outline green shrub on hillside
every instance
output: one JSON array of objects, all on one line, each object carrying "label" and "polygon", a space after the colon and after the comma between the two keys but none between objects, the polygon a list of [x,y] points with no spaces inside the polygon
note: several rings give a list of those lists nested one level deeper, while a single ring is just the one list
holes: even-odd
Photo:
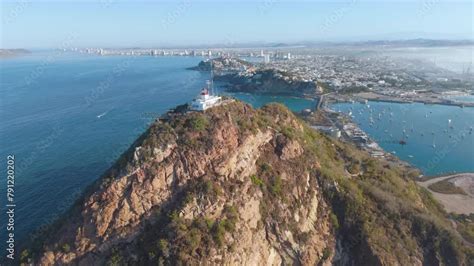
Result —
[{"label": "green shrub on hillside", "polygon": [[253,184],[254,184],[261,187],[262,186],[264,185],[264,181],[256,176],[257,175],[251,175],[250,178]]},{"label": "green shrub on hillside", "polygon": [[188,123],[191,127],[193,129],[198,131],[202,131],[206,129],[209,125],[210,124],[209,121],[206,116],[202,115],[198,115],[198,116],[191,117],[188,121]]}]

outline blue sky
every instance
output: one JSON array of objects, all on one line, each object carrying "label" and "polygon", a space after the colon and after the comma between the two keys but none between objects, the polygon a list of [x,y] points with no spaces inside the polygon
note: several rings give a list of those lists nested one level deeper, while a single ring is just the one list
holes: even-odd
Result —
[{"label": "blue sky", "polygon": [[452,39],[468,38],[473,40],[473,5],[471,1],[450,1],[432,0],[404,1],[399,0],[387,1],[285,1],[267,0],[245,1],[194,1],[190,0],[164,1],[142,1],[136,2],[116,0],[78,1],[45,1],[22,0],[18,1],[3,1],[1,5],[1,48],[56,48],[69,39],[74,47],[157,47],[167,45],[187,46],[218,43],[229,45],[241,43],[258,42],[331,41],[418,38],[416,37]]}]

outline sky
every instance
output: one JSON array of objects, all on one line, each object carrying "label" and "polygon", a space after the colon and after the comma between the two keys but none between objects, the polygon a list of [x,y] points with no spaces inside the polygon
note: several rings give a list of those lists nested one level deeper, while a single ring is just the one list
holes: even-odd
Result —
[{"label": "sky", "polygon": [[233,1],[197,1],[187,0],[165,1],[127,1],[123,0],[57,1],[28,0],[10,1],[1,0],[1,48],[57,48],[66,45],[76,47],[138,47],[187,46],[221,44],[227,46],[232,46],[244,43],[265,43],[311,41],[356,41],[425,38],[440,39],[473,39],[474,9],[472,1],[414,0],[371,1],[363,0],[333,1],[279,1],[275,0]]}]

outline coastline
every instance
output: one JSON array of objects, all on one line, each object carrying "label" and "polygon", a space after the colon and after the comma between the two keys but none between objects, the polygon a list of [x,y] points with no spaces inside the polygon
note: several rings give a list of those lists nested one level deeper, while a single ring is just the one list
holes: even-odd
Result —
[{"label": "coastline", "polygon": [[427,105],[440,105],[455,106],[463,108],[466,107],[474,107],[474,102],[470,102],[453,100],[440,98],[438,93],[434,93],[432,94],[412,97],[408,98],[389,96],[380,94],[373,92],[364,92],[352,95],[334,94],[332,93],[328,94],[328,101],[332,103],[341,103],[355,101],[362,102],[366,101],[379,102],[384,102],[405,104],[416,103],[421,103]]}]

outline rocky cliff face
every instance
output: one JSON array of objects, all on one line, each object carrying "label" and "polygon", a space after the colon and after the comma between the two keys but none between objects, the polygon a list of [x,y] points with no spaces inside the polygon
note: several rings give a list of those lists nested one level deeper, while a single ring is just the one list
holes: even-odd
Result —
[{"label": "rocky cliff face", "polygon": [[[329,139],[312,130],[281,105],[270,105],[258,110],[240,102],[234,102],[199,113],[178,114],[166,122],[157,122],[136,142],[104,176],[89,188],[64,219],[58,222],[47,236],[41,239],[39,247],[29,250],[28,261],[46,265],[78,264],[82,265],[171,264],[279,265],[283,264],[324,265],[336,264],[345,265],[373,264],[378,265],[468,264],[471,252],[454,237],[436,204],[411,181],[404,177],[406,169],[394,169],[371,159],[365,154],[350,146]],[[352,164],[359,164],[364,173],[357,177],[350,176],[345,169]]]},{"label": "rocky cliff face", "polygon": [[242,72],[217,75],[216,80],[225,82],[229,84],[228,89],[229,91],[233,91],[257,93],[277,95],[289,95],[302,97],[309,96],[315,96],[319,95],[323,92],[321,87],[316,82],[296,79],[293,74],[287,73],[273,69],[262,69],[251,72],[245,72],[243,75]]}]

